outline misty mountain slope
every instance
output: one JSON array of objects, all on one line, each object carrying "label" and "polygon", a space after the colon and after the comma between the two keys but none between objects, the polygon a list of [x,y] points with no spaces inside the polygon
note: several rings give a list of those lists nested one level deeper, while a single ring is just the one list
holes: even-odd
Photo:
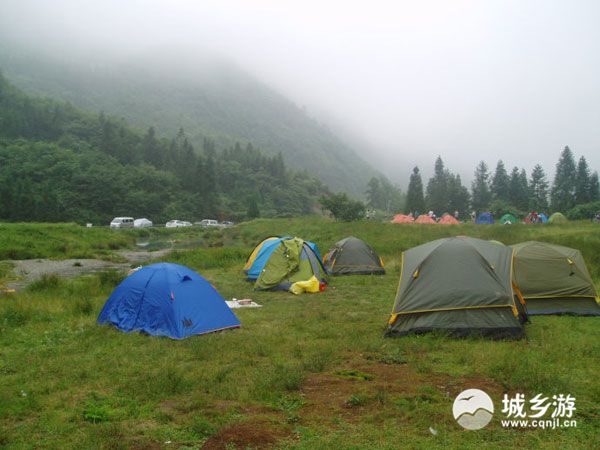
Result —
[{"label": "misty mountain slope", "polygon": [[144,133],[131,129],[125,121],[103,114],[95,114],[81,110],[69,104],[27,94],[15,87],[0,72],[0,220],[19,221],[67,221],[107,223],[111,217],[127,215],[150,218],[160,224],[175,217],[191,221],[212,217],[240,220],[261,216],[290,216],[307,214],[316,210],[319,196],[328,192],[320,181],[300,172],[287,169],[281,155],[270,157],[250,145],[246,147],[216,151],[212,142],[207,139],[201,152],[195,152],[185,135],[179,132],[174,139],[157,138],[151,129]]},{"label": "misty mountain slope", "polygon": [[291,168],[308,170],[334,190],[343,190],[362,198],[369,178],[377,172],[338,138],[285,98],[230,64],[198,59],[198,66],[175,64],[166,69],[161,64],[105,63],[101,62],[85,63],[81,60],[63,58],[62,62],[48,57],[32,57],[29,53],[0,47],[0,68],[15,85],[29,92],[57,97],[89,110],[100,110],[123,117],[140,129],[155,125],[161,134],[171,136],[182,126],[193,144],[199,148],[204,137],[209,137],[220,146],[230,146],[238,141],[242,143],[250,142],[269,154],[282,153],[287,164]]}]

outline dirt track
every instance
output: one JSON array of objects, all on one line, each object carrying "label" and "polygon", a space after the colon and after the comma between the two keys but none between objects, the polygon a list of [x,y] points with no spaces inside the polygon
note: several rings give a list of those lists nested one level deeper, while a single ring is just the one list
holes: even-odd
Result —
[{"label": "dirt track", "polygon": [[21,260],[12,260],[15,274],[18,278],[18,280],[7,283],[6,287],[12,289],[20,289],[40,278],[45,274],[50,275],[56,275],[62,277],[72,277],[87,273],[91,273],[109,269],[126,270],[133,266],[140,265],[148,261],[164,256],[171,249],[167,249],[150,252],[140,251],[122,251],[117,253],[128,261],[123,263],[118,263],[96,259],[77,259],[55,260],[43,259]]}]

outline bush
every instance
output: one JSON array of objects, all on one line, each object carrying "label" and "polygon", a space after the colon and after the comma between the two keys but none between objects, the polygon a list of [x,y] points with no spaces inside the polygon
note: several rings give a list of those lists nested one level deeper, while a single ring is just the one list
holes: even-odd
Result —
[{"label": "bush", "polygon": [[359,201],[350,199],[345,193],[337,193],[339,194],[334,194],[328,197],[322,195],[319,201],[324,209],[329,210],[335,219],[345,221],[347,222],[360,220],[365,217],[365,205]]},{"label": "bush", "polygon": [[569,220],[589,220],[593,218],[600,213],[600,201],[582,204],[576,206],[567,212],[566,215]]}]

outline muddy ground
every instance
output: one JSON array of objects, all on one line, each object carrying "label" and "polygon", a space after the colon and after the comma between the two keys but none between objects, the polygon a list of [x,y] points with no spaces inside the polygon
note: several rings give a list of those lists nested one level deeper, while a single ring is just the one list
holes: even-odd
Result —
[{"label": "muddy ground", "polygon": [[151,260],[164,256],[171,249],[163,249],[155,251],[140,251],[126,250],[117,252],[119,256],[127,261],[120,263],[95,259],[75,259],[57,260],[43,259],[21,260],[11,260],[17,280],[6,283],[6,288],[20,290],[45,275],[54,275],[62,277],[74,277],[87,273],[91,273],[110,269],[121,270],[127,270],[133,267],[144,264]]}]

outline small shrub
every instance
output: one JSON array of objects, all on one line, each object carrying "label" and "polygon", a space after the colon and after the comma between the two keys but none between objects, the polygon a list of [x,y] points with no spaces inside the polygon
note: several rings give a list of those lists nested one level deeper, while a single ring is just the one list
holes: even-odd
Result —
[{"label": "small shrub", "polygon": [[405,364],[408,362],[404,355],[403,355],[401,351],[397,351],[392,353],[384,355],[378,361],[384,364]]},{"label": "small shrub", "polygon": [[31,283],[28,288],[31,291],[35,292],[39,292],[49,290],[54,290],[58,288],[61,284],[62,280],[57,275],[51,274],[43,274],[39,279]]},{"label": "small shrub", "polygon": [[17,327],[25,325],[31,318],[31,314],[15,307],[9,307],[0,313],[0,324],[1,324],[13,327]]},{"label": "small shrub", "polygon": [[201,416],[195,416],[189,429],[196,437],[201,438],[206,438],[211,436],[217,431],[217,427],[211,422],[205,418]]},{"label": "small shrub", "polygon": [[104,399],[96,393],[92,393],[89,398],[85,403],[82,415],[84,420],[88,422],[95,423],[105,422],[110,420],[112,413],[111,408],[106,404]]},{"label": "small shrub", "polygon": [[123,281],[125,277],[125,273],[112,269],[104,271],[100,272],[99,271],[98,276],[102,287],[106,287],[113,288],[115,287]]},{"label": "small shrub", "polygon": [[367,403],[367,397],[363,395],[358,395],[352,394],[344,403],[344,405],[351,408],[361,406]]},{"label": "small shrub", "polygon": [[344,378],[364,381],[368,381],[373,379],[373,376],[369,374],[364,373],[354,369],[350,370],[341,370],[336,372],[336,375],[342,378]]},{"label": "small shrub", "polygon": [[93,305],[91,301],[91,300],[86,298],[86,299],[79,300],[75,302],[74,307],[74,312],[75,314],[87,316],[93,313],[94,309]]}]

